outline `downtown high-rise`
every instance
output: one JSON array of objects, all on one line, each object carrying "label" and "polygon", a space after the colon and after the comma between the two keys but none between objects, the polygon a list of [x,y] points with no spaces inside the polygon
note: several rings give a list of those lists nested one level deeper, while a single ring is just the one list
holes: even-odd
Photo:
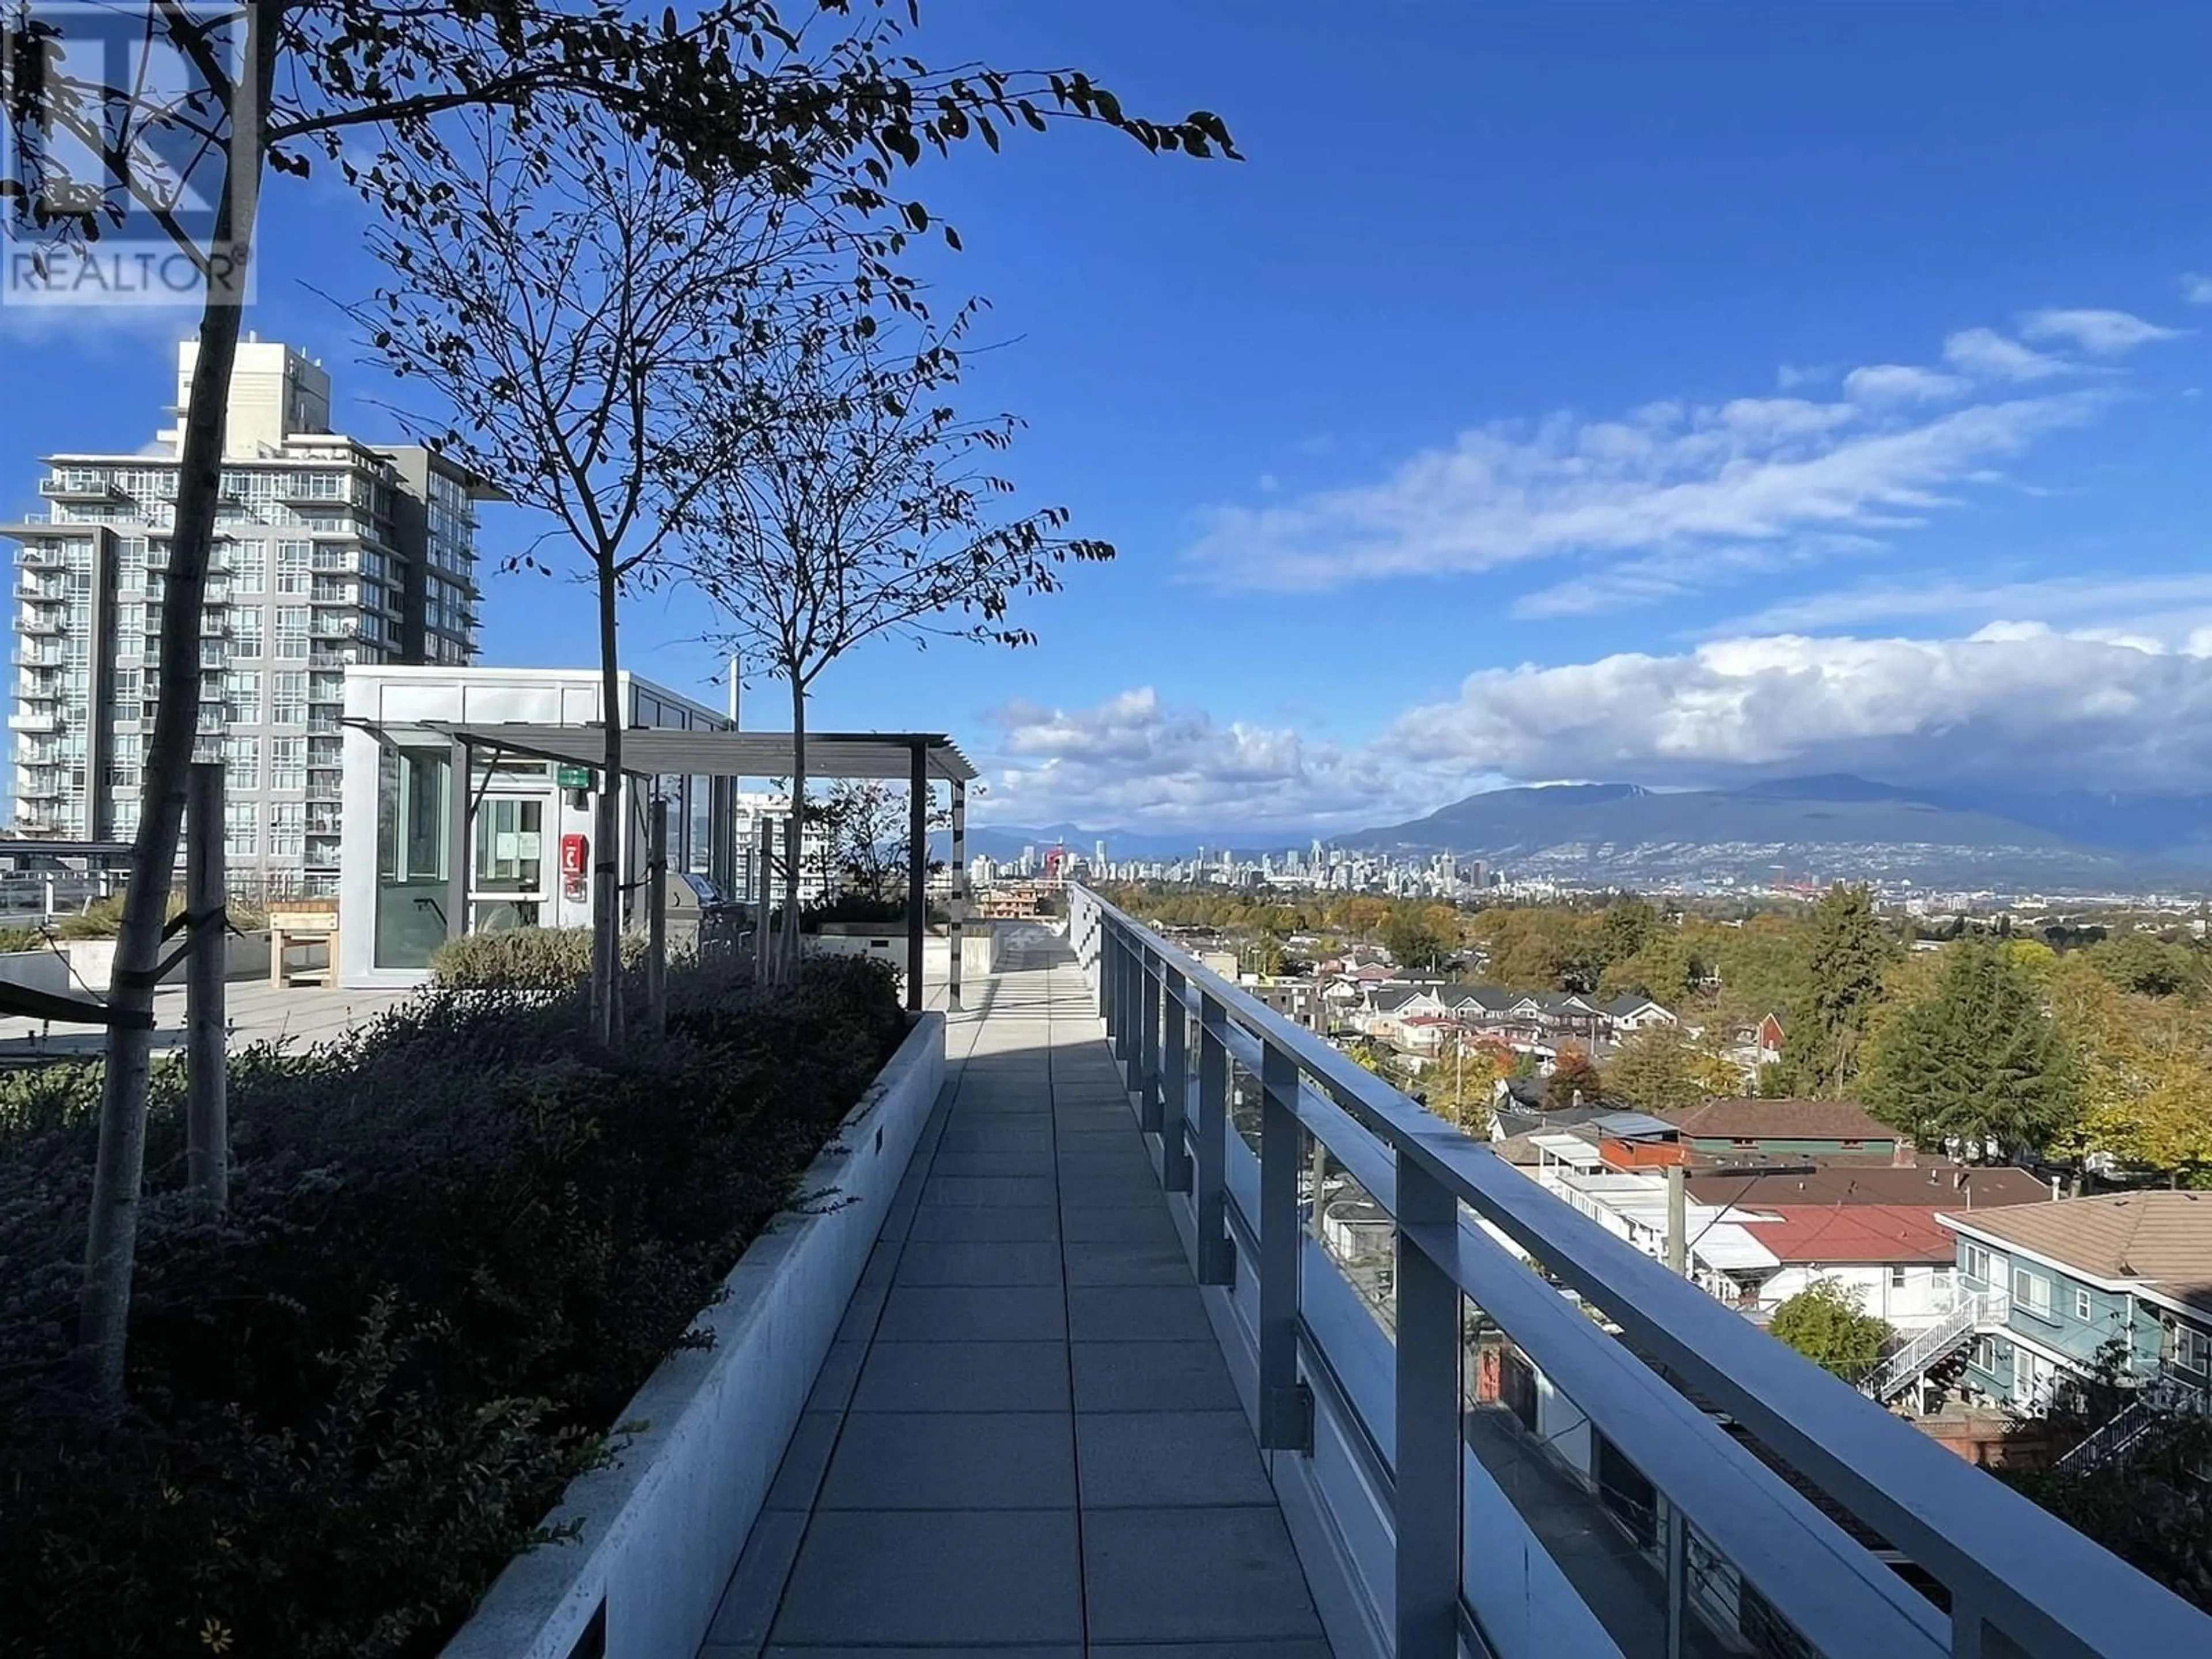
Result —
[{"label": "downtown high-rise", "polygon": [[[330,379],[319,364],[283,343],[241,342],[230,392],[216,532],[202,616],[198,757],[225,766],[227,860],[233,885],[246,891],[330,893],[337,890],[344,669],[353,664],[466,664],[476,653],[475,491],[464,471],[422,446],[372,444],[330,431]],[[173,524],[180,427],[169,427],[134,455],[61,452],[42,457],[44,512],[0,526],[17,544],[13,790],[16,834],[73,841],[125,841],[135,834],[160,683],[160,638],[169,535]],[[197,346],[179,345],[174,416],[187,404]]]}]

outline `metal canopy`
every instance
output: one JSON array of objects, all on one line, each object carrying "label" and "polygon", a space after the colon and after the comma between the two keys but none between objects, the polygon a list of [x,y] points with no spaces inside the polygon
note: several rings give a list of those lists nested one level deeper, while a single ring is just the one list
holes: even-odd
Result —
[{"label": "metal canopy", "polygon": [[[794,748],[792,732],[708,731],[635,726],[623,729],[623,770],[632,776],[678,775],[775,778],[792,775]],[[928,777],[965,784],[978,774],[945,733],[810,732],[806,738],[806,770],[811,779],[860,778],[904,781],[911,778],[915,750],[922,749]],[[604,728],[596,725],[573,726],[523,722],[464,722],[430,720],[422,725],[471,747],[599,769],[604,764]]]}]

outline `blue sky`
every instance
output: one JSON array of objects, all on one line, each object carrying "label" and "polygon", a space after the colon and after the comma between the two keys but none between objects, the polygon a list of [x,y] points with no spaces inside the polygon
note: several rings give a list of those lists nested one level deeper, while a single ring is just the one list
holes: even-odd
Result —
[{"label": "blue sky", "polygon": [[[832,670],[817,691],[817,725],[944,726],[986,760],[993,817],[1218,830],[1388,822],[1499,781],[1622,777],[1668,786],[1821,770],[2130,788],[2212,788],[2212,9],[2197,4],[1927,6],[1305,4],[1304,0],[1024,5],[938,0],[919,39],[927,57],[1084,66],[1139,110],[1223,113],[1249,159],[1237,166],[1152,158],[1106,133],[1069,130],[924,167],[918,188],[961,228],[967,252],[932,261],[935,281],[994,301],[972,395],[1030,422],[1009,467],[1031,501],[1063,501],[1121,557],[1029,612],[1039,648],[872,649]],[[0,321],[9,359],[0,444],[25,503],[40,449],[142,442],[167,392],[167,349],[145,326],[24,329]],[[301,284],[356,295],[374,283],[349,198],[279,181],[254,326],[321,353],[346,391],[374,389],[342,319]],[[520,576],[492,582],[484,633],[490,661],[588,662],[589,615],[580,590]],[[682,601],[635,606],[625,635],[633,667],[685,686],[713,666]],[[527,533],[495,517],[487,554]]]}]

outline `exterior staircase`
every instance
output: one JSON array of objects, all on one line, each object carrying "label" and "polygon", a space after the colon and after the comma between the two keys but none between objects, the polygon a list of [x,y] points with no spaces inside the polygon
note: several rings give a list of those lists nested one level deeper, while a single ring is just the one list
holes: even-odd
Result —
[{"label": "exterior staircase", "polygon": [[1898,1397],[1912,1383],[1964,1346],[1984,1326],[2003,1323],[2008,1311],[2008,1296],[2004,1291],[1988,1286],[1962,1287],[1957,1303],[1943,1321],[1921,1332],[1893,1352],[1860,1386],[1868,1395],[1886,1403]]},{"label": "exterior staircase", "polygon": [[2185,1412],[2208,1410],[2207,1395],[2200,1389],[2179,1384],[2173,1377],[2160,1375],[2144,1383],[2125,1407],[2090,1435],[2053,1462],[2053,1468],[2077,1473],[2101,1467],[2126,1455],[2163,1420]]}]

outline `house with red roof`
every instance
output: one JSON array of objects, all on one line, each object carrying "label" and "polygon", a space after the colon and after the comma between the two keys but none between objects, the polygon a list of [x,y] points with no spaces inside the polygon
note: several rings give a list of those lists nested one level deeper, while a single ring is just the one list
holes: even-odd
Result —
[{"label": "house with red roof", "polygon": [[1878,1316],[1902,1333],[1928,1329],[1950,1314],[1954,1300],[1955,1240],[1938,1221],[1934,1205],[1839,1203],[1830,1205],[1765,1205],[1755,1201],[1733,1209],[1730,1217],[1771,1252],[1780,1265],[1757,1289],[1758,1304],[1769,1310],[1818,1281],[1832,1279],[1856,1296],[1860,1310]]}]

